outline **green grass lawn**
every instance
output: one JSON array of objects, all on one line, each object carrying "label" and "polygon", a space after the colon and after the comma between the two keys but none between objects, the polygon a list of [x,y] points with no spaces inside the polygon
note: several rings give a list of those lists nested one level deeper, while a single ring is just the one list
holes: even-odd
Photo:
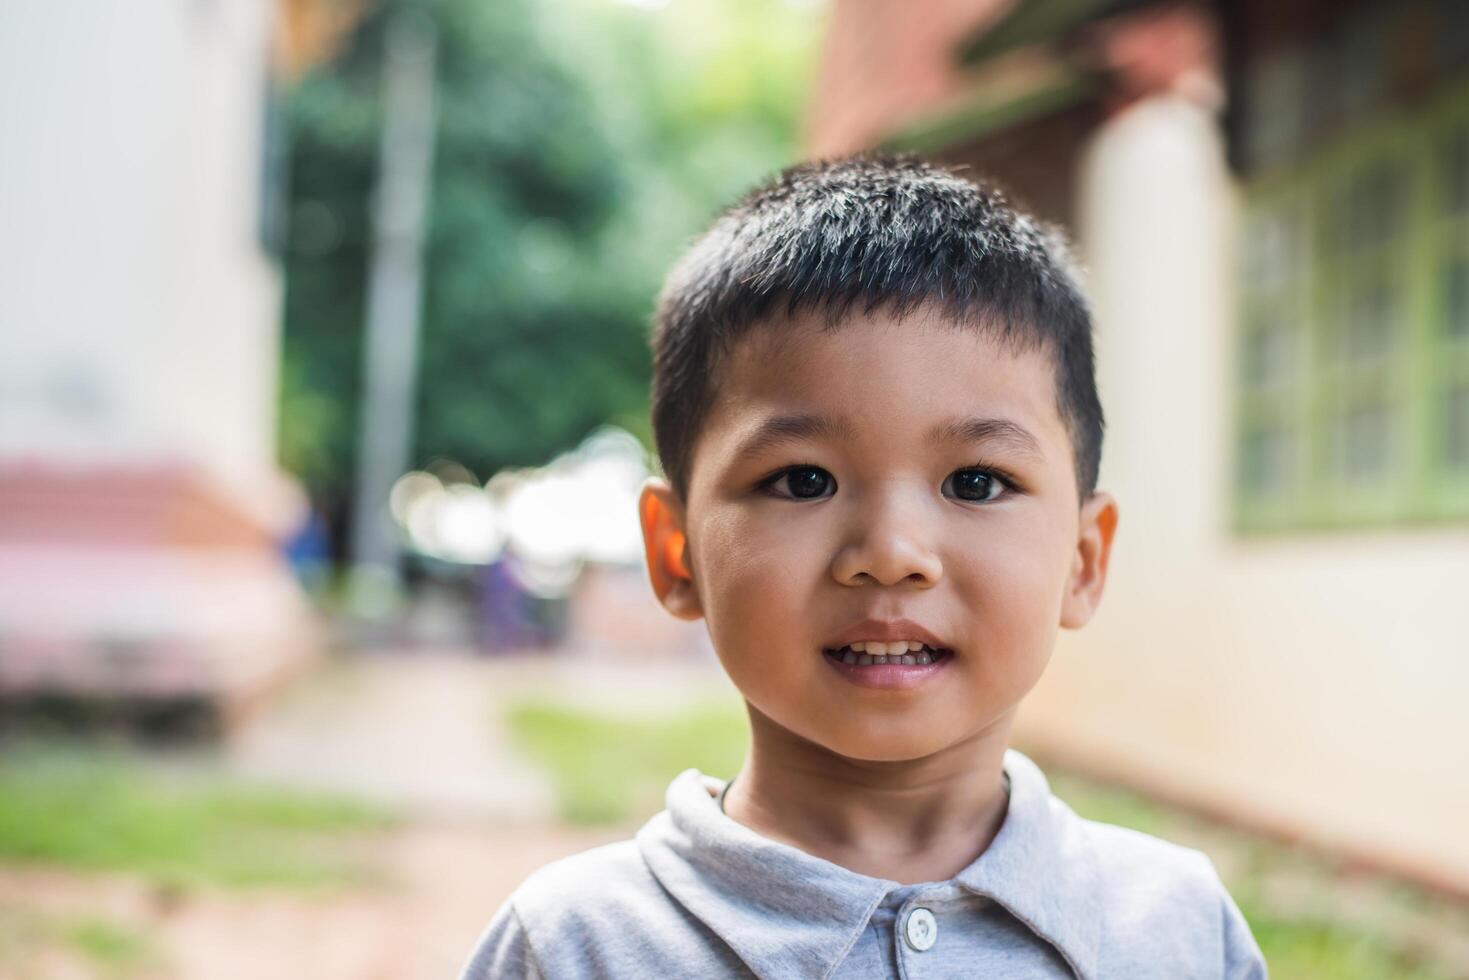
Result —
[{"label": "green grass lawn", "polygon": [[266,885],[308,887],[366,883],[372,876],[350,851],[354,836],[390,825],[391,814],[345,799],[236,783],[214,776],[163,771],[124,749],[69,744],[8,742],[0,747],[0,863],[34,862],[76,869],[138,872],[164,884]]},{"label": "green grass lawn", "polygon": [[[1075,776],[1049,774],[1053,790],[1083,816],[1128,827],[1182,843],[1203,835],[1209,843],[1196,845],[1210,853],[1263,948],[1274,980],[1450,980],[1469,976],[1469,968],[1435,945],[1432,937],[1469,922],[1469,911],[1406,886],[1381,881],[1368,890],[1369,912],[1349,915],[1335,894],[1341,878],[1331,866],[1268,840],[1207,821],[1114,787]],[[562,816],[571,822],[629,823],[661,809],[663,792],[672,777],[689,766],[723,778],[736,773],[746,747],[748,727],[741,709],[724,701],[712,702],[687,712],[657,716],[610,714],[538,698],[516,701],[506,709],[513,742],[547,774],[557,792]],[[1304,894],[1287,903],[1275,897],[1277,879],[1286,871],[1309,882]],[[1413,929],[1390,929],[1392,922],[1414,924]]]},{"label": "green grass lawn", "polygon": [[746,752],[747,724],[743,711],[728,702],[711,702],[677,715],[647,718],[593,712],[538,699],[515,702],[508,710],[509,727],[516,745],[542,767],[554,785],[563,819],[577,824],[620,823],[661,810],[664,791],[673,777],[689,767],[724,778],[734,774]]}]

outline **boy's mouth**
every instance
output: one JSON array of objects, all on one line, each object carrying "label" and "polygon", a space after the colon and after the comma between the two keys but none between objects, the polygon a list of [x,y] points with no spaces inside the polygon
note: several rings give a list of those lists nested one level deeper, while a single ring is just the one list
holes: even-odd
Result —
[{"label": "boy's mouth", "polygon": [[867,618],[828,638],[821,648],[830,659],[848,666],[927,665],[953,657],[954,649],[946,646],[948,640],[913,620]]},{"label": "boy's mouth", "polygon": [[860,641],[837,647],[823,648],[823,658],[837,674],[858,687],[884,691],[904,691],[918,688],[943,673],[954,659],[954,653],[951,649],[933,646],[920,641],[900,641]]},{"label": "boy's mouth", "polygon": [[838,648],[824,648],[823,652],[826,656],[849,666],[914,665],[929,665],[953,655],[947,648],[934,647],[916,640],[908,641],[900,640],[888,642],[871,641],[848,644]]}]

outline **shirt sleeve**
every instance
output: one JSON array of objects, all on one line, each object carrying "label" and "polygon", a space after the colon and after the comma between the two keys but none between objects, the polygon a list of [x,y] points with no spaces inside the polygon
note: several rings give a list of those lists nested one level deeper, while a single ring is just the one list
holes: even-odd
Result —
[{"label": "shirt sleeve", "polygon": [[524,978],[528,980],[542,980],[544,975],[537,963],[525,929],[511,901],[507,900],[488,925],[461,973],[459,980],[506,980]]},{"label": "shirt sleeve", "polygon": [[1220,892],[1222,906],[1223,944],[1224,959],[1222,976],[1227,980],[1267,980],[1267,967],[1261,951],[1248,925],[1236,903],[1221,883]]}]

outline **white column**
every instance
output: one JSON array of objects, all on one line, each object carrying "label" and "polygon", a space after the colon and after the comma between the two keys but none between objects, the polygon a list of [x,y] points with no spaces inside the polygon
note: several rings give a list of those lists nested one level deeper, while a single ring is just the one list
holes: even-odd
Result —
[{"label": "white column", "polygon": [[1099,384],[1108,422],[1101,472],[1102,486],[1119,493],[1124,556],[1164,551],[1171,561],[1202,559],[1227,519],[1229,385],[1231,191],[1218,127],[1211,111],[1181,97],[1161,96],[1139,103],[1102,126],[1084,158],[1081,177],[1080,243],[1095,309]]}]

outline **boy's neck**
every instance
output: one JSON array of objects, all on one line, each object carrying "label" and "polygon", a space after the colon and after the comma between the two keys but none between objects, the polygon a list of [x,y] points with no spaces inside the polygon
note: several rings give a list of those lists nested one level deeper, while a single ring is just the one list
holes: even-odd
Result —
[{"label": "boy's neck", "polygon": [[859,873],[905,884],[948,880],[965,868],[989,847],[1005,819],[1008,797],[1003,784],[1003,758],[1013,720],[1013,712],[982,733],[924,758],[901,762],[870,762],[843,757],[790,733],[751,708],[752,751],[723,801],[729,817],[764,836]]}]

